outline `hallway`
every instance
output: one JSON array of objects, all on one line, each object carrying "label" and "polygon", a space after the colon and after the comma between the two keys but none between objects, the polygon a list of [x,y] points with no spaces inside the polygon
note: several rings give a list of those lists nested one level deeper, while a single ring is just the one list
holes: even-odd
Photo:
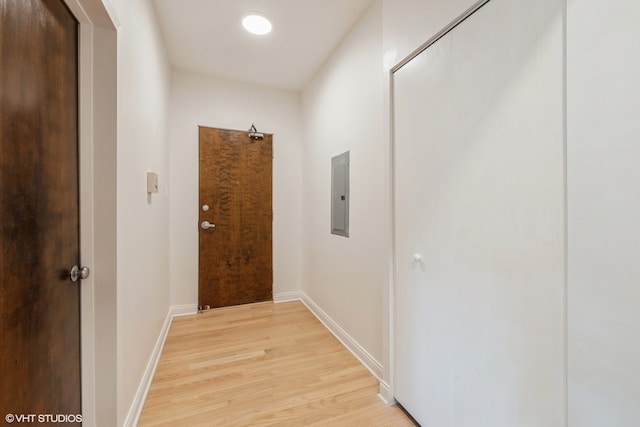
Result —
[{"label": "hallway", "polygon": [[277,425],[282,426],[355,426],[410,426],[414,425],[397,406],[385,406],[377,396],[378,382],[324,327],[300,301],[279,304],[263,303],[217,309],[194,315],[175,318],[171,326],[138,426],[182,425],[251,426]]}]

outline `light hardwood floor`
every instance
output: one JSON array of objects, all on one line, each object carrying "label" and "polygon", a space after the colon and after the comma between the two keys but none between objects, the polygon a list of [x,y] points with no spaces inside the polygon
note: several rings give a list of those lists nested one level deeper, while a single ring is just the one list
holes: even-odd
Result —
[{"label": "light hardwood floor", "polygon": [[266,303],[216,309],[192,316],[176,318],[172,323],[138,426],[414,426],[398,406],[386,406],[377,397],[378,385],[375,379],[330,333],[299,301],[279,304]]}]

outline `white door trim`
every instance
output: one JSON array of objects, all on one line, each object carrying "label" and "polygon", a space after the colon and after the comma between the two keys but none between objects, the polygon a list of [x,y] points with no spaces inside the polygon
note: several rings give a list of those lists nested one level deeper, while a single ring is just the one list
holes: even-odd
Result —
[{"label": "white door trim", "polygon": [[[102,0],[63,0],[79,22],[79,105],[80,217],[80,250],[82,264],[91,267],[92,275],[81,283],[81,346],[82,412],[84,425],[115,425],[117,417],[116,346],[117,317],[116,290],[116,219],[115,214],[116,196],[117,78],[117,29],[119,25],[110,3]],[[108,208],[105,212],[104,206],[113,206],[113,216]]]}]

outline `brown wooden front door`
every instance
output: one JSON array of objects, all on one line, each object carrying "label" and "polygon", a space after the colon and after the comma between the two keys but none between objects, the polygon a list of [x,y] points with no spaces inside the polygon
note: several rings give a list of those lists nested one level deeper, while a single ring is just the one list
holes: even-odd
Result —
[{"label": "brown wooden front door", "polygon": [[[199,132],[199,306],[212,308],[272,300],[272,135],[265,134],[263,139],[255,140],[247,136],[249,132],[200,127]],[[202,225],[206,220],[212,225],[208,227]]]},{"label": "brown wooden front door", "polygon": [[7,421],[30,421],[22,416],[55,414],[55,419],[31,419],[32,423],[75,425],[81,412],[80,349],[80,283],[70,281],[69,270],[79,262],[78,129],[77,22],[62,0],[0,0],[0,415]]}]

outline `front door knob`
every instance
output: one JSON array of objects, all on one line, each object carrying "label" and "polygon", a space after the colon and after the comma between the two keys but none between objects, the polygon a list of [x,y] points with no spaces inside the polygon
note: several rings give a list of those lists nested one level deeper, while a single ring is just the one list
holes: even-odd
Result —
[{"label": "front door knob", "polygon": [[212,224],[208,221],[203,221],[201,224],[201,228],[205,230],[209,229],[210,228],[214,228],[215,226],[215,224]]}]

